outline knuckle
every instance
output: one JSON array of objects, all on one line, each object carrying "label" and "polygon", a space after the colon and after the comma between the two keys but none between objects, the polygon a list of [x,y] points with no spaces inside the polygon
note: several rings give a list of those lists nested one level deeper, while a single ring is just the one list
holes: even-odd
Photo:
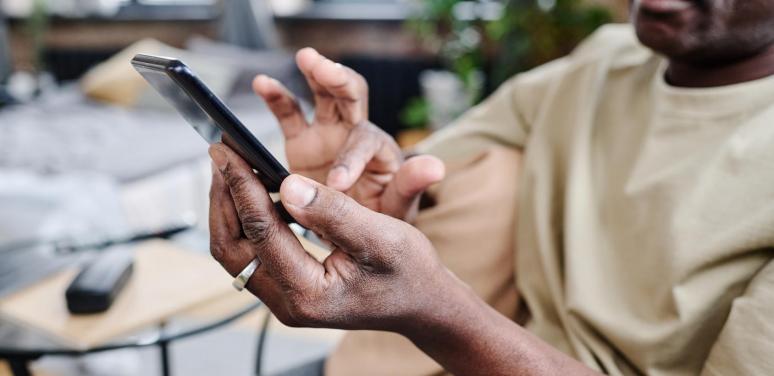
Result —
[{"label": "knuckle", "polygon": [[379,128],[368,120],[363,120],[358,122],[353,130],[353,131],[358,133],[362,137],[367,137],[375,135],[375,131]]},{"label": "knuckle", "polygon": [[325,210],[329,213],[329,217],[331,221],[336,223],[341,222],[342,219],[350,218],[352,214],[353,210],[353,205],[349,202],[348,197],[341,195],[337,195],[332,197],[325,206]]},{"label": "knuckle", "polygon": [[360,122],[353,129],[349,137],[347,147],[344,153],[345,155],[360,156],[367,153],[372,150],[378,148],[379,141],[375,134],[367,124],[369,123]]},{"label": "knuckle", "polygon": [[369,140],[371,143],[371,147],[375,148],[379,148],[387,142],[391,142],[392,138],[383,130],[374,124],[366,120],[358,124],[357,131],[362,134],[361,138]]},{"label": "knuckle", "polygon": [[383,255],[388,258],[392,255],[397,255],[407,250],[415,248],[415,244],[416,242],[412,233],[402,226],[392,226],[386,231],[382,232],[383,236],[380,240],[380,248],[384,250]]},{"label": "knuckle", "polygon": [[268,216],[256,209],[249,209],[243,214],[242,225],[242,229],[245,235],[249,240],[258,245],[263,245],[272,243],[273,239],[276,235],[277,229],[273,221]]},{"label": "knuckle", "polygon": [[236,170],[229,164],[223,171],[224,180],[231,190],[238,193],[246,191],[247,187],[249,183],[249,179],[243,174]]},{"label": "knuckle", "polygon": [[276,103],[277,107],[276,109],[277,117],[282,119],[290,117],[296,114],[301,112],[300,106],[296,100],[292,97],[288,96],[284,96],[281,102]]},{"label": "knuckle", "polygon": [[223,263],[225,260],[225,255],[227,254],[227,250],[228,246],[221,240],[216,239],[211,237],[210,242],[210,251],[211,255],[214,259],[220,263]]},{"label": "knuckle", "polygon": [[405,233],[405,229],[399,227],[402,226],[389,226],[389,230],[383,232],[382,240],[387,247],[394,248],[400,248],[408,244],[407,236]]}]

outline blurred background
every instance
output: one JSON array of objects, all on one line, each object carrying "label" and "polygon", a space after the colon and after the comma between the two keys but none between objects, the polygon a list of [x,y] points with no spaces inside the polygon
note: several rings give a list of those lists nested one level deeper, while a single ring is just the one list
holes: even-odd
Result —
[{"label": "blurred background", "polygon": [[[160,361],[154,349],[127,350],[77,357],[47,356],[39,349],[67,349],[74,346],[29,322],[13,305],[40,282],[86,263],[89,257],[62,256],[61,243],[72,249],[104,250],[113,243],[161,236],[186,252],[207,255],[207,194],[210,173],[205,144],[173,110],[147,87],[128,63],[139,52],[178,57],[187,62],[277,156],[283,156],[282,137],[270,112],[250,91],[251,78],[260,72],[281,80],[300,97],[306,110],[313,111],[305,83],[294,65],[293,53],[307,45],[361,73],[370,83],[370,119],[407,147],[446,125],[512,75],[566,54],[581,40],[605,22],[626,22],[627,0],[115,0],[0,0],[0,309],[0,373],[20,373],[16,361],[1,360],[6,353],[25,354],[24,363],[40,374],[135,374],[155,373]],[[266,312],[258,308],[228,327],[174,344],[170,354],[173,373],[200,374],[255,374],[256,341]],[[288,329],[274,323],[276,330],[266,339],[264,371],[270,373],[326,354],[342,334],[335,331]],[[229,316],[222,312],[196,315],[211,320]],[[143,330],[140,324],[120,333],[121,338]],[[248,302],[243,298],[233,305],[235,313]],[[203,306],[213,305],[210,295],[200,299]],[[155,318],[166,322],[177,310]],[[211,355],[214,348],[226,350],[223,356]]]}]

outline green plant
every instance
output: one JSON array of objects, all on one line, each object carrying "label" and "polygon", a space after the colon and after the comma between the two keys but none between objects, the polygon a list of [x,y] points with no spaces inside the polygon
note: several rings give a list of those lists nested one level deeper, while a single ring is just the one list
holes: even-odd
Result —
[{"label": "green plant", "polygon": [[483,48],[483,40],[486,23],[492,21],[473,17],[460,17],[460,3],[475,3],[470,1],[465,2],[460,0],[429,0],[420,2],[419,10],[414,17],[407,21],[407,27],[415,33],[427,48],[439,55],[444,66],[456,74],[469,89],[474,83],[476,72],[481,70],[484,61]]},{"label": "green plant", "polygon": [[401,113],[400,118],[401,122],[409,129],[424,129],[429,117],[429,106],[426,100],[421,97],[410,98],[408,103]]},{"label": "green plant", "polygon": [[32,11],[25,22],[25,30],[31,42],[34,53],[34,67],[37,72],[41,72],[45,69],[44,62],[45,38],[49,24],[49,20],[46,0],[34,0]]},{"label": "green plant", "polygon": [[490,79],[493,84],[498,85],[515,74],[568,54],[576,45],[600,26],[611,21],[612,17],[609,10],[599,5],[590,5],[581,0],[544,0],[536,1],[508,0],[503,17],[486,25],[488,35],[494,43],[493,66]]},{"label": "green plant", "polygon": [[[486,74],[489,87],[495,87],[513,75],[569,53],[580,41],[601,25],[611,21],[611,14],[606,8],[587,4],[582,0],[482,0],[474,1],[452,0],[427,0],[417,3],[418,10],[414,17],[407,22],[407,27],[414,32],[426,48],[440,56],[443,66],[457,75],[471,95],[473,105],[483,96],[477,77],[481,72]],[[402,119],[406,125],[416,128],[427,122],[427,118],[422,119],[417,114],[428,113],[428,105],[419,98],[410,101],[403,113]]]}]

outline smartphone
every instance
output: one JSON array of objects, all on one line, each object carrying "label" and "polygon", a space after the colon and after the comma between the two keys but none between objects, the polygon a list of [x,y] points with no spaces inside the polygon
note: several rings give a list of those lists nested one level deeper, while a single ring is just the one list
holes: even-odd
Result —
[{"label": "smartphone", "polygon": [[[209,144],[222,142],[230,147],[250,165],[268,192],[278,192],[282,181],[290,174],[251,132],[244,126],[227,106],[181,61],[177,59],[142,54],[138,54],[132,59],[131,63],[150,85],[166,99]],[[278,201],[276,206],[284,220],[290,223],[294,221]]]}]

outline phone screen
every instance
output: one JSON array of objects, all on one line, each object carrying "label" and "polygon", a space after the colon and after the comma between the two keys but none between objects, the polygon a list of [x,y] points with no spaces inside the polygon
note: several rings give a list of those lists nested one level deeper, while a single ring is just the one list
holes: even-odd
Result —
[{"label": "phone screen", "polygon": [[158,92],[167,100],[208,143],[224,142],[235,151],[253,167],[265,187],[271,192],[276,192],[284,179],[289,173],[211,90],[206,87],[187,66],[178,60],[147,55],[138,55],[131,61],[135,68],[149,83]]},{"label": "phone screen", "polygon": [[141,73],[151,86],[170,102],[194,129],[210,144],[221,142],[222,132],[213,118],[208,115],[190,96],[165,73],[150,69],[143,69]]},{"label": "phone screen", "polygon": [[[229,146],[251,166],[268,192],[278,192],[282,181],[290,174],[242,123],[236,117],[216,95],[184,64],[180,60],[148,55],[137,55],[132,60],[132,64],[151,86],[167,100],[209,144],[222,142]],[[295,222],[278,203],[279,214],[288,222]]]}]

